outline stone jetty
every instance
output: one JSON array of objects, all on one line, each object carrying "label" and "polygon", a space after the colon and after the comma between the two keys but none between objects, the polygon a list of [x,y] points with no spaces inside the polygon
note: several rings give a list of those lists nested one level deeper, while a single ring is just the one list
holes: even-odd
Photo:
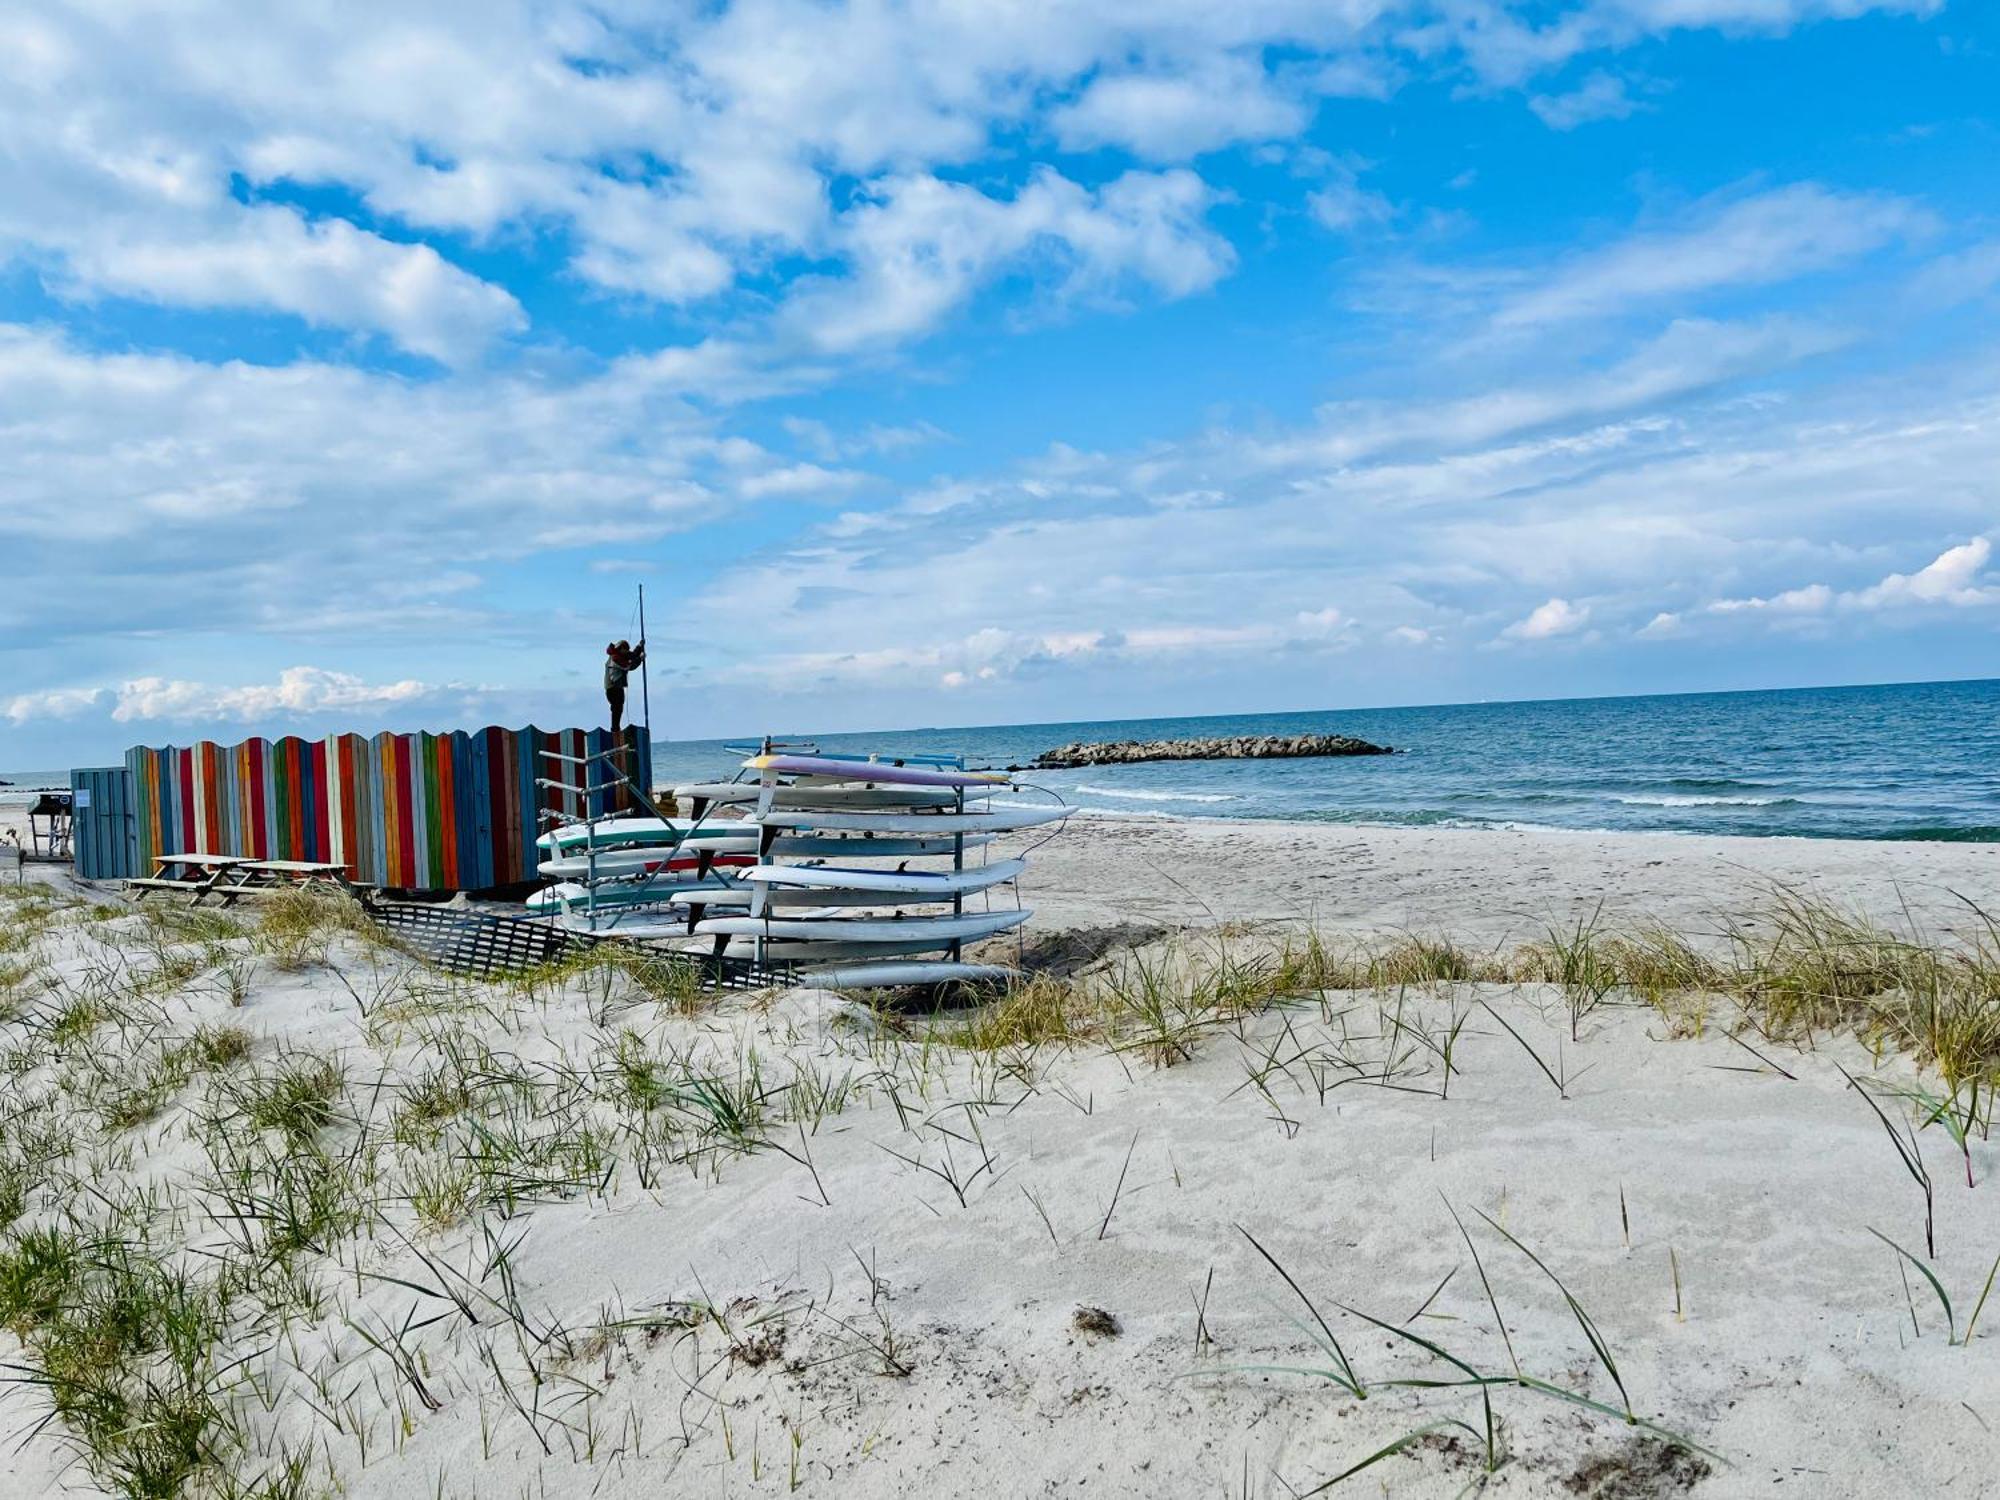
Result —
[{"label": "stone jetty", "polygon": [[1060,769],[1171,760],[1249,759],[1378,755],[1394,753],[1392,748],[1344,735],[1306,734],[1301,735],[1245,736],[1174,740],[1071,743],[1042,753],[1035,762],[1035,769]]}]

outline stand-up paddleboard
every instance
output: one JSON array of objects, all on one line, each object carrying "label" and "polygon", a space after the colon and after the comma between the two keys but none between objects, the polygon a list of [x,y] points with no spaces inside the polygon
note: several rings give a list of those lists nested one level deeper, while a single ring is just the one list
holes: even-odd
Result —
[{"label": "stand-up paddleboard", "polygon": [[747,916],[708,917],[694,924],[695,936],[764,937],[803,940],[818,939],[858,943],[940,939],[959,942],[986,937],[1025,922],[1032,913],[1025,908],[1006,911],[880,919],[860,918],[813,919]]},{"label": "stand-up paddleboard", "polygon": [[773,777],[787,775],[827,777],[843,781],[927,787],[969,788],[1011,785],[1011,777],[1003,773],[983,773],[897,765],[886,762],[843,760],[823,756],[759,755],[742,762],[745,769]]},{"label": "stand-up paddleboard", "polygon": [[[627,878],[655,872],[699,871],[703,854],[707,854],[710,868],[743,868],[757,865],[755,837],[716,846],[710,844],[679,846],[680,851],[698,848],[702,853],[674,852],[664,848],[641,847],[600,850],[594,856],[595,878]],[[574,853],[538,863],[538,873],[548,879],[588,879],[592,877],[592,857]]]},{"label": "stand-up paddleboard", "polygon": [[[765,906],[786,909],[784,915],[797,916],[800,908],[812,906],[835,908],[874,908],[886,910],[949,902],[952,896],[929,893],[902,893],[868,890],[838,889],[804,889],[778,887],[767,889],[764,895]],[[696,891],[672,896],[672,903],[681,907],[705,906],[731,912],[752,907],[757,892],[747,886],[732,883],[725,889]]]},{"label": "stand-up paddleboard", "polygon": [[[954,838],[899,838],[858,835],[789,835],[776,838],[767,852],[774,858],[826,859],[879,858],[913,858],[955,854],[959,846]],[[964,837],[963,847],[967,852],[993,842],[991,836],[980,835]]]},{"label": "stand-up paddleboard", "polygon": [[[735,894],[738,889],[720,881],[661,881],[642,884],[601,885],[596,889],[595,904],[598,910],[651,905],[665,905],[680,896],[719,898]],[[550,915],[570,911],[584,912],[590,908],[590,888],[580,884],[562,883],[531,894],[523,903],[524,910],[533,915]]]},{"label": "stand-up paddleboard", "polygon": [[[951,939],[922,939],[892,943],[771,940],[766,940],[764,952],[767,960],[800,963],[833,960],[867,959],[940,953],[952,947]],[[749,939],[738,939],[747,946]]]},{"label": "stand-up paddleboard", "polygon": [[601,848],[628,846],[675,846],[685,842],[703,843],[715,839],[743,835],[748,826],[738,819],[711,819],[697,825],[689,820],[630,817],[602,820],[593,825],[581,823],[567,824],[544,833],[536,840],[539,848],[567,853],[591,843]]},{"label": "stand-up paddleboard", "polygon": [[[880,787],[857,785],[784,784],[771,789],[774,806],[782,808],[824,807],[835,810],[888,810],[954,806],[960,794],[955,790],[925,787]],[[728,806],[757,804],[766,789],[754,781],[677,786],[673,791],[677,800],[701,800]],[[973,796],[987,795],[994,788],[981,788],[967,793]]]},{"label": "stand-up paddleboard", "polygon": [[748,882],[780,887],[914,895],[926,900],[949,899],[954,895],[975,892],[1014,879],[1026,870],[1026,861],[1016,858],[953,871],[888,871],[828,865],[792,866],[760,864],[739,877]]},{"label": "stand-up paddleboard", "polygon": [[1072,807],[1019,806],[974,813],[896,813],[773,811],[754,819],[765,827],[801,829],[869,831],[886,833],[939,834],[1007,831],[1034,827],[1063,819],[1075,813]]},{"label": "stand-up paddleboard", "polygon": [[843,965],[805,971],[798,977],[802,984],[835,989],[881,988],[959,982],[1002,982],[1020,977],[1018,972],[1005,966],[940,960],[908,960]]}]

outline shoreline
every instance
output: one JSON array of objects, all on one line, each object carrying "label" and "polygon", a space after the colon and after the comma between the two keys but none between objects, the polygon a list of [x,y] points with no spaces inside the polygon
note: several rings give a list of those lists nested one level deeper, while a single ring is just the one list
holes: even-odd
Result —
[{"label": "shoreline", "polygon": [[1263,819],[1080,816],[1034,851],[1022,900],[1037,910],[1028,930],[1126,922],[1301,921],[1343,932],[1442,931],[1500,939],[1538,934],[1545,920],[1569,925],[1599,908],[1607,922],[1655,921],[1692,928],[1756,910],[1779,884],[1813,889],[1886,925],[1909,915],[1949,933],[1972,915],[1958,897],[2000,909],[2000,844],[1612,831],[1407,828]]}]

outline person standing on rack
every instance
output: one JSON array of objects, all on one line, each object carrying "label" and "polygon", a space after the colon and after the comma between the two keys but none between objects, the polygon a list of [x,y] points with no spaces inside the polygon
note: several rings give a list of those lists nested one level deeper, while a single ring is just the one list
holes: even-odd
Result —
[{"label": "person standing on rack", "polygon": [[607,646],[607,657],[604,672],[604,687],[610,711],[610,726],[614,735],[619,733],[622,725],[629,671],[645,662],[645,649],[643,641],[636,649],[627,641],[621,640]]}]

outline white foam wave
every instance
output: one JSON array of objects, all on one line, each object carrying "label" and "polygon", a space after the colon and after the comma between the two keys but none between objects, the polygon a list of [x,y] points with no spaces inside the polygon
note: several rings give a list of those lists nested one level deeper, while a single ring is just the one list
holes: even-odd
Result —
[{"label": "white foam wave", "polygon": [[1634,795],[1630,796],[1616,796],[1611,800],[1628,805],[1671,807],[1737,806],[1755,807],[1779,805],[1794,799],[1775,797],[1749,797],[1670,795]]},{"label": "white foam wave", "polygon": [[1132,800],[1207,803],[1214,803],[1241,800],[1233,794],[1210,794],[1113,789],[1086,784],[1080,784],[1075,787],[1075,792]]}]

